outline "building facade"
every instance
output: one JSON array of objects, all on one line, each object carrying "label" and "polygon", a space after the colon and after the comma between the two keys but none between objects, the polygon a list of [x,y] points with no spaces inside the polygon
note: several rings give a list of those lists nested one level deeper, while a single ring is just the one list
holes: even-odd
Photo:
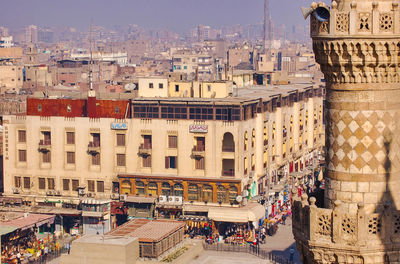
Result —
[{"label": "building facade", "polygon": [[289,173],[303,170],[306,156],[322,148],[323,108],[323,88],[304,85],[297,85],[275,88],[255,87],[253,91],[245,89],[236,97],[216,99],[210,98],[137,98],[129,100],[98,99],[92,90],[85,99],[44,98],[27,98],[27,115],[16,115],[3,116],[4,136],[5,195],[22,197],[31,204],[45,203],[54,200],[67,204],[79,204],[83,198],[98,199],[120,199],[124,201],[130,197],[158,197],[158,204],[176,203],[180,209],[185,204],[209,206],[237,206],[237,197],[251,189],[251,196],[270,193],[274,186],[298,183],[289,180]]}]

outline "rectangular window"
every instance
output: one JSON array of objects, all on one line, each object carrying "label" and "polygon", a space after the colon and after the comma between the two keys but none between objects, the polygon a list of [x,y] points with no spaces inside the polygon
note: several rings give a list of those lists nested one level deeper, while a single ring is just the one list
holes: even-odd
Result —
[{"label": "rectangular window", "polygon": [[125,144],[125,134],[117,134],[117,146],[125,146],[126,142]]},{"label": "rectangular window", "polygon": [[39,183],[39,188],[40,190],[44,190],[46,188],[45,179],[46,178],[40,178],[38,179]]},{"label": "rectangular window", "polygon": [[75,152],[67,152],[67,164],[75,164]]},{"label": "rectangular window", "polygon": [[89,143],[89,145],[91,145],[93,147],[100,147],[100,133],[91,133],[92,138],[92,142]]},{"label": "rectangular window", "polygon": [[174,119],[187,119],[187,108],[185,107],[181,107],[175,106],[177,107],[171,106],[165,106],[161,107],[161,118]]},{"label": "rectangular window", "polygon": [[97,181],[97,192],[104,192],[104,181]]},{"label": "rectangular window", "polygon": [[63,189],[64,191],[68,191],[69,189],[70,184],[70,180],[68,179],[63,179]]},{"label": "rectangular window", "polygon": [[201,158],[196,158],[195,161],[195,169],[200,170],[204,170],[205,165],[204,162],[204,157],[199,157]]},{"label": "rectangular window", "polygon": [[175,92],[179,92],[179,85],[175,85]]},{"label": "rectangular window", "polygon": [[167,156],[169,157],[165,157],[165,168],[168,169],[168,168],[175,169],[177,168],[177,157],[175,156]]},{"label": "rectangular window", "polygon": [[159,83],[159,89],[163,89],[163,83]]},{"label": "rectangular window", "polygon": [[95,181],[93,180],[88,180],[88,191],[91,192],[95,192]]},{"label": "rectangular window", "polygon": [[126,163],[125,154],[117,154],[117,166],[126,166]]},{"label": "rectangular window", "polygon": [[51,161],[51,152],[49,151],[42,153],[42,162],[45,163],[50,163]]},{"label": "rectangular window", "polygon": [[75,132],[66,132],[67,142],[67,144],[75,144]]},{"label": "rectangular window", "polygon": [[92,155],[92,165],[100,165],[100,153],[96,153]]},{"label": "rectangular window", "polygon": [[77,191],[79,186],[79,180],[72,180],[72,189],[73,191]]},{"label": "rectangular window", "polygon": [[18,142],[23,143],[27,142],[26,141],[26,131],[24,130],[18,130]]},{"label": "rectangular window", "polygon": [[48,178],[47,181],[48,185],[48,189],[50,190],[54,190],[55,188],[55,180],[52,178]]},{"label": "rectangular window", "polygon": [[149,155],[142,158],[142,165],[143,167],[147,167],[150,168],[151,166],[151,156]]},{"label": "rectangular window", "polygon": [[26,150],[18,150],[18,158],[19,162],[25,162],[27,161]]},{"label": "rectangular window", "polygon": [[197,107],[190,107],[189,110],[189,119],[200,120],[213,120],[213,108],[209,107],[203,107],[199,106]]},{"label": "rectangular window", "polygon": [[43,141],[45,145],[50,145],[51,143],[51,132],[49,131],[42,131]]},{"label": "rectangular window", "polygon": [[30,189],[30,177],[25,177],[23,178],[24,182],[24,189]]},{"label": "rectangular window", "polygon": [[168,138],[168,148],[177,148],[177,136],[175,136],[169,135]]},{"label": "rectangular window", "polygon": [[153,83],[149,83],[149,88],[154,88],[154,87]]},{"label": "rectangular window", "polygon": [[158,118],[159,116],[159,109],[158,107],[150,106],[134,106],[133,109],[133,114],[134,118]]},{"label": "rectangular window", "polygon": [[21,186],[21,177],[19,176],[15,176],[14,179],[14,183],[16,188],[20,188]]}]

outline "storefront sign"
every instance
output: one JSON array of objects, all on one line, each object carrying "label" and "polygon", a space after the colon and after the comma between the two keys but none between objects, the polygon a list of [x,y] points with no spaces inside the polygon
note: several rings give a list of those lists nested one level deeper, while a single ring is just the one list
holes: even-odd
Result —
[{"label": "storefront sign", "polygon": [[117,123],[113,122],[112,124],[111,122],[111,129],[116,130],[126,130],[127,128],[127,124],[125,123]]},{"label": "storefront sign", "polygon": [[189,126],[189,132],[192,133],[207,133],[208,131],[208,125],[201,125],[193,124]]}]

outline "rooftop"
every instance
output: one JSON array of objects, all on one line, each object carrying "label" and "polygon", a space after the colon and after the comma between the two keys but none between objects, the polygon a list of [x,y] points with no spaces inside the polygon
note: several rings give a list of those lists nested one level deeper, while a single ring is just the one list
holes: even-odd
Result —
[{"label": "rooftop", "polygon": [[160,220],[138,219],[130,221],[106,234],[106,236],[115,237],[138,237],[140,242],[157,242],[168,236],[178,230],[184,227],[184,223],[183,222],[168,220]]}]

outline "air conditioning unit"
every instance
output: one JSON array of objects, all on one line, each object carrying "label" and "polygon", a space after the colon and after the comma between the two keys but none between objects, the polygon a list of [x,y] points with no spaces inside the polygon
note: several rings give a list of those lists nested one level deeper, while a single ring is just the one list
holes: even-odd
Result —
[{"label": "air conditioning unit", "polygon": [[88,197],[92,197],[92,198],[96,197],[96,194],[94,193],[88,193],[87,195]]},{"label": "air conditioning unit", "polygon": [[57,190],[56,192],[55,190],[55,195],[60,196],[61,196],[61,191]]},{"label": "air conditioning unit", "polygon": [[180,204],[183,203],[183,197],[179,196],[176,196],[175,198],[175,202]]},{"label": "air conditioning unit", "polygon": [[15,194],[19,194],[21,192],[20,188],[13,188],[13,193]]},{"label": "air conditioning unit", "polygon": [[121,201],[125,202],[127,198],[127,195],[120,195],[119,197],[120,201]]},{"label": "air conditioning unit", "polygon": [[175,196],[168,196],[168,202],[171,203],[175,202]]},{"label": "air conditioning unit", "polygon": [[51,196],[53,195],[53,191],[52,190],[48,190],[46,193],[46,195]]},{"label": "air conditioning unit", "polygon": [[159,197],[159,201],[160,203],[164,203],[167,202],[167,196],[162,196],[164,195],[160,196]]}]

